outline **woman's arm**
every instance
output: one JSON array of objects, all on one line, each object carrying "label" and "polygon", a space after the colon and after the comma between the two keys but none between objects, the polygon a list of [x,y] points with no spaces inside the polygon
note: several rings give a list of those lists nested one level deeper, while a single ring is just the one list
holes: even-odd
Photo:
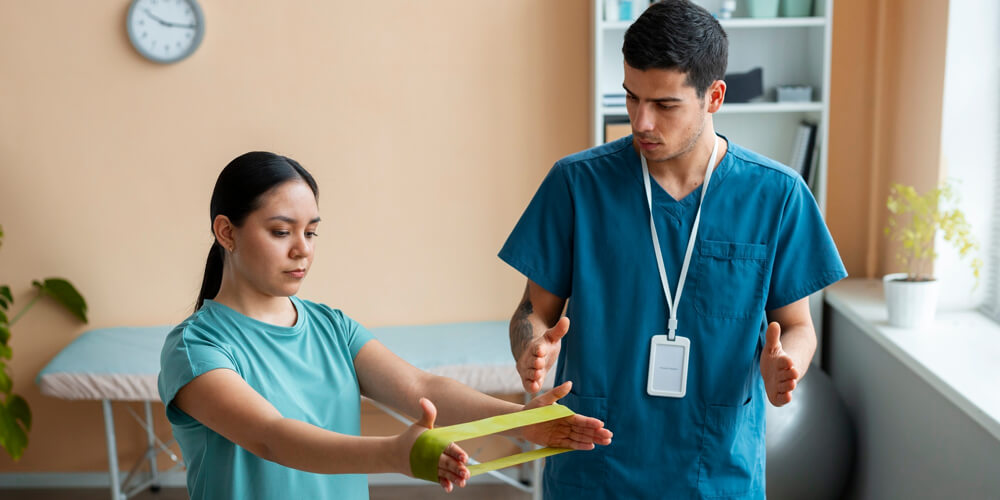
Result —
[{"label": "woman's arm", "polygon": [[[418,401],[413,404],[421,418],[401,435],[382,437],[363,437],[340,434],[300,421],[282,417],[278,410],[246,383],[237,373],[227,369],[217,369],[205,373],[185,385],[177,394],[173,402],[177,407],[209,428],[261,458],[295,469],[324,474],[394,472],[410,475],[409,452],[418,435],[434,425],[435,411],[428,401]],[[463,462],[468,457],[454,444],[442,455],[439,471],[441,485],[450,491],[452,483],[459,483],[469,476]]]},{"label": "woman's arm", "polygon": [[[397,356],[376,340],[370,340],[361,349],[355,358],[355,366],[362,394],[396,409],[414,418],[420,414],[419,400],[423,397],[432,400],[440,412],[440,423],[446,425],[465,422],[551,404],[567,394],[572,386],[566,383],[534,399],[527,405],[516,404],[486,395],[452,379],[433,375],[418,369]],[[593,448],[594,444],[609,444],[612,436],[600,420],[580,415],[574,415],[564,419],[519,429],[508,434],[523,436],[539,444],[585,450]]]}]

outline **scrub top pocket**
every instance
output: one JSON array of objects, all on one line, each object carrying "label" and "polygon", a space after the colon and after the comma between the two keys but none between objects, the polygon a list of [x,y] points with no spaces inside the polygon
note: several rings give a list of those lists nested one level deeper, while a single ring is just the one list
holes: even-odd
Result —
[{"label": "scrub top pocket", "polygon": [[762,244],[701,240],[699,244],[698,257],[692,265],[699,278],[695,288],[695,307],[698,313],[704,316],[721,318],[744,319],[756,317],[762,311],[764,304],[764,292],[768,245]]},{"label": "scrub top pocket", "polygon": [[740,406],[707,405],[703,434],[703,441],[698,474],[698,490],[704,498],[741,498],[763,496],[754,494],[763,486],[764,443],[761,418],[755,418],[752,398]]}]

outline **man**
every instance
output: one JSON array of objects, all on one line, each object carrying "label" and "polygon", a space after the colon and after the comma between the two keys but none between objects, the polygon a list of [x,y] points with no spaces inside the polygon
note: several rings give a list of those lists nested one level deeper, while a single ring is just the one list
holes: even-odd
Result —
[{"label": "man", "polygon": [[707,11],[685,0],[668,0],[653,4],[626,32],[624,42],[624,85],[633,135],[562,159],[549,172],[498,256],[528,278],[524,296],[510,323],[511,346],[526,391],[536,392],[558,357],[557,381],[573,380],[574,390],[562,400],[574,410],[603,420],[616,433],[613,445],[593,452],[549,457],[543,485],[547,498],[764,498],[764,396],[777,407],[789,402],[815,351],[816,341],[807,296],[847,276],[812,194],[796,172],[716,135],[712,117],[724,102],[728,41],[720,25]]}]

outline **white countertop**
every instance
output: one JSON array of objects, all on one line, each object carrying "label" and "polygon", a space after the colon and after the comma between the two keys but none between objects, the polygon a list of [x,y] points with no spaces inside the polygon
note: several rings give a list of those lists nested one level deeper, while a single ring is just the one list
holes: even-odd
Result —
[{"label": "white countertop", "polygon": [[861,331],[865,332],[1000,440],[1000,325],[975,310],[951,311],[938,311],[934,323],[918,330],[901,329],[889,326],[881,281],[873,279],[846,279],[826,289],[825,299],[831,306],[855,323]]}]

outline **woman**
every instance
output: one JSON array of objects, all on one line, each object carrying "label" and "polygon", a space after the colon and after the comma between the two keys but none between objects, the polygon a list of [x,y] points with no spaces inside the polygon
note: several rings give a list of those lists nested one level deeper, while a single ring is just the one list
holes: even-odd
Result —
[{"label": "woman", "polygon": [[[310,174],[294,160],[270,153],[251,152],[234,159],[220,174],[210,203],[214,238],[195,312],[168,335],[162,352],[159,391],[188,468],[188,490],[193,499],[296,498],[368,498],[366,473],[395,472],[410,475],[409,451],[417,436],[435,424],[437,412],[432,400],[442,407],[442,424],[458,423],[553,403],[571,390],[568,382],[522,406],[490,397],[457,382],[420,371],[386,349],[365,328],[339,311],[295,296],[312,263],[319,221],[317,185]],[[599,420],[577,415],[521,429],[521,436],[540,444],[585,450],[610,443],[611,434]],[[374,399],[420,419],[398,436],[360,437],[360,395]],[[466,485],[468,455],[453,442],[439,458],[439,484],[447,491]]]}]

